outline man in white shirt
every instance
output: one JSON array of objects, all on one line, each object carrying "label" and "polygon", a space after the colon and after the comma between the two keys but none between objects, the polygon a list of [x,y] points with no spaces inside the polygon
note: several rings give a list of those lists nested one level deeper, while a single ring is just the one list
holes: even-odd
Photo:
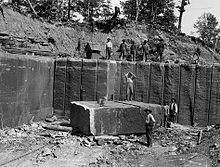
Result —
[{"label": "man in white shirt", "polygon": [[111,56],[113,52],[113,45],[110,38],[107,39],[106,48],[106,59],[110,59]]},{"label": "man in white shirt", "polygon": [[176,101],[173,97],[171,100],[171,103],[169,107],[169,114],[170,122],[172,122],[172,123],[176,122],[176,116],[178,111],[178,107],[176,103]]},{"label": "man in white shirt", "polygon": [[152,147],[152,132],[155,125],[155,120],[152,114],[152,111],[148,109],[143,110],[147,113],[146,122],[146,131],[147,145],[148,147]]}]

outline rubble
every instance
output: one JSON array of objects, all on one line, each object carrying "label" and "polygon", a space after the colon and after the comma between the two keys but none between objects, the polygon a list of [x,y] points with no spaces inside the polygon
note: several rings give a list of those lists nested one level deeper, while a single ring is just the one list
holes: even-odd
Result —
[{"label": "rubble", "polygon": [[[82,135],[76,136],[72,135],[68,132],[50,130],[43,127],[46,125],[50,125],[53,123],[57,126],[61,122],[66,121],[58,119],[53,122],[32,122],[32,124],[9,129],[5,129],[0,131],[1,136],[0,141],[0,147],[1,149],[3,144],[6,148],[1,150],[11,150],[12,152],[16,152],[20,150],[24,151],[23,155],[27,160],[30,155],[32,163],[39,166],[57,160],[62,159],[71,153],[71,159],[76,159],[88,155],[90,151],[95,152],[96,149],[102,150],[91,156],[96,156],[87,164],[91,166],[113,166],[122,165],[127,166],[138,163],[145,164],[152,162],[151,156],[153,155],[158,157],[158,161],[164,161],[164,164],[169,163],[173,164],[175,162],[187,164],[197,158],[190,156],[187,158],[189,152],[192,152],[193,148],[197,147],[198,133],[201,129],[196,127],[188,127],[176,125],[172,125],[171,128],[167,128],[161,127],[153,131],[154,143],[152,148],[146,147],[146,139],[144,134],[136,135],[132,134],[128,135],[117,135],[113,136],[109,135],[99,136],[86,136]],[[211,158],[215,157],[217,164],[219,161],[218,151],[220,142],[216,142],[209,146],[209,154]],[[209,133],[213,133],[212,130],[205,132],[202,138],[201,145],[208,132]],[[24,157],[17,157],[12,163],[15,163]],[[178,156],[185,156],[184,161]],[[170,158],[161,159],[161,157],[165,157],[167,156]],[[67,152],[67,148],[72,151]],[[26,157],[27,152],[29,156]],[[0,163],[4,161],[0,161]]]}]

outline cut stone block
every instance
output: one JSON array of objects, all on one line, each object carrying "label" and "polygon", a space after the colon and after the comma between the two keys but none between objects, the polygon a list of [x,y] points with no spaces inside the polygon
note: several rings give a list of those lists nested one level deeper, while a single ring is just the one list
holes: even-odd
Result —
[{"label": "cut stone block", "polygon": [[89,135],[111,135],[126,134],[145,133],[145,125],[146,113],[142,110],[145,108],[152,110],[152,112],[156,120],[156,126],[160,126],[163,120],[164,107],[159,105],[154,104],[150,104],[139,102],[134,101],[130,102],[125,102],[119,101],[121,102],[107,101],[105,104],[105,106],[101,107],[94,101],[77,101],[75,102],[71,102],[71,125],[73,129],[78,130],[83,133]]}]

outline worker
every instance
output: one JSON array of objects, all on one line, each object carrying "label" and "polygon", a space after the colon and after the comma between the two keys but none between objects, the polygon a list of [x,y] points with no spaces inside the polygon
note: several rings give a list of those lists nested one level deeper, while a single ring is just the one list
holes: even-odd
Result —
[{"label": "worker", "polygon": [[126,100],[131,101],[133,100],[134,88],[133,89],[134,84],[133,81],[134,83],[133,79],[134,80],[136,76],[132,73],[130,72],[129,72],[125,75],[126,79]]},{"label": "worker", "polygon": [[126,59],[127,46],[125,42],[125,39],[123,39],[121,45],[120,43],[120,47],[119,51],[120,49],[120,55],[119,57],[122,61],[125,57]]},{"label": "worker", "polygon": [[113,46],[110,38],[107,39],[106,48],[106,59],[110,59],[113,52]]},{"label": "worker", "polygon": [[132,41],[132,46],[131,44],[130,50],[132,61],[135,61],[137,53],[137,44],[136,46],[135,41]]},{"label": "worker", "polygon": [[164,127],[167,128],[165,127],[170,128],[169,115],[169,105],[165,105],[164,108]]},{"label": "worker", "polygon": [[149,52],[150,48],[147,42],[149,41],[146,39],[145,39],[141,47],[143,52],[143,62],[146,62],[148,59]]},{"label": "worker", "polygon": [[146,120],[145,127],[146,125],[146,133],[147,145],[148,147],[152,147],[152,137],[153,139],[152,132],[155,125],[155,120],[152,114],[152,111],[148,109],[143,110],[145,111],[147,115]]},{"label": "worker", "polygon": [[81,38],[78,38],[78,44],[77,42],[76,52],[77,50],[80,54],[81,48]]},{"label": "worker", "polygon": [[163,57],[164,47],[164,43],[162,38],[160,38],[159,41],[160,42],[156,45],[158,57],[159,61],[162,62],[162,57],[163,59],[162,55]]},{"label": "worker", "polygon": [[194,62],[192,63],[198,64],[201,53],[201,51],[199,45],[198,45],[193,55]]},{"label": "worker", "polygon": [[87,43],[85,47],[86,57],[86,59],[91,59],[92,57],[92,50],[89,43]]},{"label": "worker", "polygon": [[176,121],[176,116],[178,111],[178,107],[175,99],[173,98],[172,97],[171,102],[169,108],[169,121],[173,123],[177,122]]}]

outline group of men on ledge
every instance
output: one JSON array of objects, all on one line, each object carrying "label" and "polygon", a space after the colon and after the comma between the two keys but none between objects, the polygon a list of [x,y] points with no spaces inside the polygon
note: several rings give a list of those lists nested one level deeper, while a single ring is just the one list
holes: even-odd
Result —
[{"label": "group of men on ledge", "polygon": [[[123,39],[121,45],[120,43],[119,50],[116,52],[120,52],[119,56],[120,60],[130,60],[132,61],[141,60],[145,62],[149,60],[149,55],[152,54],[153,53],[150,53],[153,49],[151,48],[149,44],[149,40],[147,39],[144,40],[141,45],[136,44],[134,40],[132,41],[131,42],[130,49],[128,49],[128,46],[125,39]],[[154,51],[153,54],[156,60],[161,61],[162,61],[162,57],[164,50],[165,45],[163,39],[161,38],[155,38],[155,43],[156,51]],[[110,59],[112,57],[113,53],[113,45],[110,38],[107,39],[106,48],[106,59]]]},{"label": "group of men on ledge", "polygon": [[[133,40],[128,43],[131,43],[129,48],[128,46],[129,46],[125,39],[122,40],[122,42],[118,48],[119,49],[115,52],[119,52],[119,58],[122,62],[123,60],[138,61],[143,61],[145,62],[150,60],[150,55],[153,55],[153,59],[156,61],[162,61],[162,58],[164,50],[165,45],[163,39],[158,37],[154,39],[153,43],[153,47],[150,44],[150,40],[146,39],[141,43],[143,44],[138,44]],[[104,59],[106,59],[108,60],[112,58],[114,52],[113,43],[112,43],[110,38],[107,38],[107,41],[105,47],[105,51],[106,51]],[[87,59],[91,59],[93,51],[89,43],[87,41],[87,45],[86,43],[84,50],[86,54],[85,58]],[[80,51],[81,44],[81,40],[79,37],[78,44],[78,45],[76,49],[78,51]],[[118,59],[116,58],[114,57],[114,59]]]}]

